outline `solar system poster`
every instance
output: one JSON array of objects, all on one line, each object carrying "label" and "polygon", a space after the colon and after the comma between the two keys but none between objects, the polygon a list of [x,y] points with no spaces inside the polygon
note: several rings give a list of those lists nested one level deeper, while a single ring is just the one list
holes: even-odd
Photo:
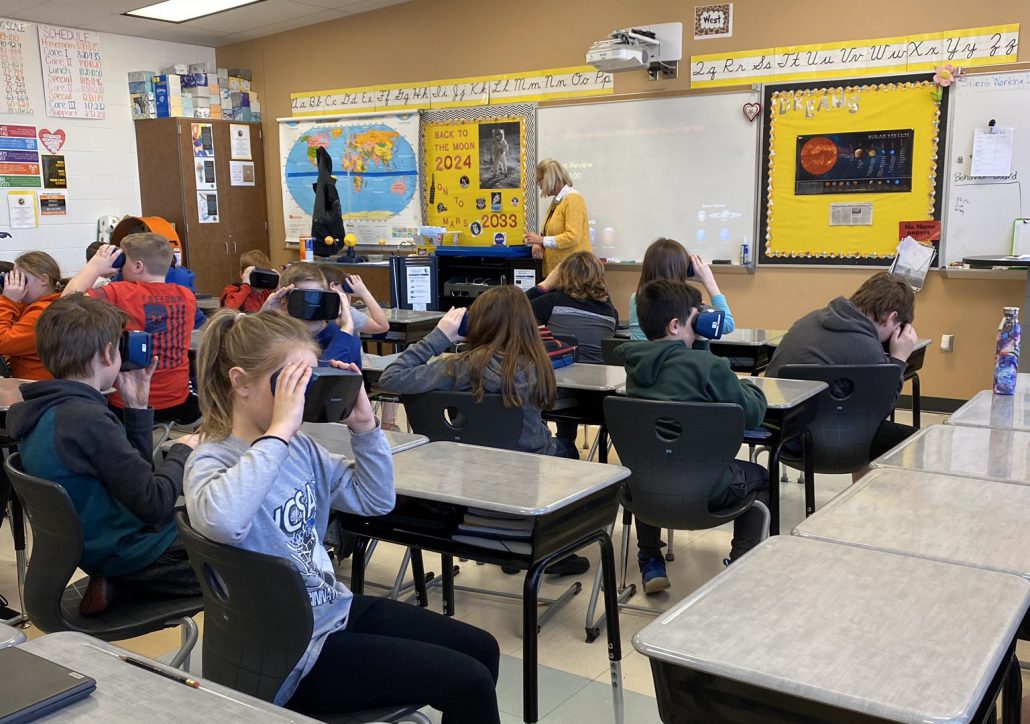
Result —
[{"label": "solar system poster", "polygon": [[902,193],[912,191],[913,129],[878,130],[827,134],[798,135],[796,146],[796,162],[795,195],[865,193]]}]

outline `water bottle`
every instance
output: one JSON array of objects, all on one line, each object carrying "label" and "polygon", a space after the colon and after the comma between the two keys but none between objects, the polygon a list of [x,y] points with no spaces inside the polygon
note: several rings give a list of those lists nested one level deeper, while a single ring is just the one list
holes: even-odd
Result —
[{"label": "water bottle", "polygon": [[1006,395],[1014,395],[1016,387],[1018,370],[1021,338],[1021,332],[1018,307],[1004,307],[1004,315],[998,329],[996,349],[996,362],[994,374],[993,394]]},{"label": "water bottle", "polygon": [[740,262],[741,266],[750,266],[751,262],[751,256],[750,247],[745,236],[741,245]]},{"label": "water bottle", "polygon": [[314,262],[314,241],[315,241],[313,237],[309,237],[304,240],[304,260],[308,262]]}]

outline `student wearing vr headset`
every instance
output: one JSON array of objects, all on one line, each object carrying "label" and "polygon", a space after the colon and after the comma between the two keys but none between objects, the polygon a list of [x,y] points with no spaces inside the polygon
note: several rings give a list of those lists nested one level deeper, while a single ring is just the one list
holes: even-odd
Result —
[{"label": "student wearing vr headset", "polygon": [[221,306],[249,313],[259,311],[272,292],[278,285],[279,277],[277,272],[272,269],[272,263],[267,254],[259,250],[249,250],[241,254],[240,261],[241,284],[226,285],[220,299]]},{"label": "student wearing vr headset", "polygon": [[[343,421],[350,429],[354,460],[331,454],[299,429],[310,401],[309,385],[320,351],[303,323],[287,315],[264,311],[249,316],[222,309],[211,317],[197,361],[204,421],[201,430],[202,441],[186,466],[185,496],[191,525],[211,540],[291,560],[303,578],[311,602],[313,634],[306,651],[273,699],[274,703],[307,713],[334,714],[416,701],[425,702],[443,712],[444,720],[456,724],[498,724],[495,688],[499,659],[498,645],[491,634],[456,620],[390,599],[352,594],[338,579],[322,542],[331,508],[369,517],[389,513],[395,504],[392,455],[361,383],[356,386],[353,409]],[[333,360],[330,365],[359,378],[356,368]]]},{"label": "student wearing vr headset", "polygon": [[[743,409],[746,429],[756,429],[761,425],[766,409],[766,401],[762,390],[735,375],[727,360],[715,356],[709,350],[692,348],[700,332],[710,339],[719,335],[719,312],[706,314],[707,321],[698,322],[701,304],[700,292],[685,282],[661,279],[643,285],[636,298],[640,324],[649,341],[625,343],[616,348],[616,354],[623,360],[627,373],[626,394],[631,397],[669,401],[735,403]],[[715,511],[736,505],[739,500],[757,491],[759,500],[768,501],[766,471],[757,464],[745,461],[732,461],[711,492],[708,509]],[[646,594],[656,593],[669,587],[659,528],[637,518],[638,560]],[[758,509],[753,508],[734,520],[734,533],[727,565],[759,543],[762,532],[762,516]]]},{"label": "student wearing vr headset", "polygon": [[351,309],[347,295],[341,287],[335,284],[330,285],[317,265],[305,261],[289,265],[280,275],[279,288],[264,302],[263,309],[285,313],[302,321],[321,350],[320,360],[335,360],[356,365],[360,368],[362,351],[360,338],[355,330],[355,311]]},{"label": "student wearing vr headset", "polygon": [[724,316],[721,333],[726,334],[733,331],[735,327],[734,320],[726,299],[722,293],[708,264],[698,255],[691,255],[684,246],[676,240],[665,238],[659,238],[650,244],[644,255],[637,291],[629,297],[630,328],[630,339],[642,341],[647,338],[638,320],[637,303],[636,298],[644,285],[656,279],[668,279],[685,282],[697,282],[703,285],[708,293],[712,307],[723,312]]},{"label": "student wearing vr headset", "polygon": [[17,257],[11,269],[0,278],[0,352],[7,360],[13,377],[40,380],[52,377],[38,356],[35,326],[41,314],[54,301],[59,298],[63,285],[58,264],[51,256],[41,251],[29,251]]},{"label": "student wearing vr headset", "polygon": [[[138,596],[198,596],[201,591],[172,521],[174,504],[182,492],[183,467],[197,440],[194,435],[177,438],[156,470],[152,463],[154,410],[148,406],[150,386],[158,361],[150,358],[146,332],[122,332],[129,318],[123,311],[104,301],[77,294],[56,300],[40,315],[36,328],[40,359],[54,378],[22,386],[23,401],[12,406],[7,415],[7,430],[19,439],[22,464],[27,473],[53,481],[66,489],[82,523],[84,538],[80,567],[91,577],[79,609],[83,615],[99,614],[110,606]],[[125,403],[118,413],[108,407],[103,392],[115,386]],[[127,365],[122,352],[131,335],[141,340],[131,348],[132,363]]]}]

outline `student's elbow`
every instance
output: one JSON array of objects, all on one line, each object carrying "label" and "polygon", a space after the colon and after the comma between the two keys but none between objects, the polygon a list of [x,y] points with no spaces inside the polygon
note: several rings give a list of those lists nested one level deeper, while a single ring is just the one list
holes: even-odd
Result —
[{"label": "student's elbow", "polygon": [[391,484],[388,490],[384,490],[380,491],[368,501],[368,514],[372,516],[379,516],[388,514],[393,511],[396,504],[396,497],[394,489]]},{"label": "student's elbow", "polygon": [[370,334],[377,334],[384,333],[389,331],[389,322],[378,322],[371,318],[368,319],[362,330],[363,333]]}]

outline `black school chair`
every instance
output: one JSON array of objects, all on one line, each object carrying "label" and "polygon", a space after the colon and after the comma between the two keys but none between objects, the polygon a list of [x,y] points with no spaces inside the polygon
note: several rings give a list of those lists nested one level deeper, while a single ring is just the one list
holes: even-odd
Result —
[{"label": "black school chair", "polygon": [[169,664],[174,667],[188,667],[189,656],[197,640],[197,627],[192,618],[204,608],[201,596],[133,601],[118,605],[99,615],[85,617],[79,613],[79,606],[88,584],[88,577],[67,585],[79,564],[83,547],[83,530],[78,516],[67,492],[58,484],[25,473],[21,468],[20,454],[16,453],[6,459],[4,466],[16,493],[21,500],[33,534],[32,552],[25,580],[24,597],[25,612],[32,623],[44,632],[73,631],[87,634],[105,641],[118,641],[181,625],[181,646]]},{"label": "black school chair", "polygon": [[622,360],[615,354],[615,350],[620,346],[632,340],[624,338],[613,337],[601,340],[602,352],[604,364],[608,365],[623,366]]},{"label": "black school chair", "polygon": [[[769,528],[770,512],[753,492],[736,507],[712,512],[708,503],[712,489],[739,451],[744,435],[744,417],[742,409],[737,404],[670,402],[611,396],[604,400],[605,420],[621,464],[633,471],[623,483],[623,525],[621,582],[619,588],[620,608],[658,615],[660,610],[624,603],[635,593],[636,585],[626,583],[629,561],[632,515],[660,528],[687,530],[706,530],[731,522],[755,505],[762,510],[766,534]],[[604,619],[595,622],[594,614],[602,576],[598,570],[587,611],[586,626],[588,643],[600,634]]]},{"label": "black school chair", "polygon": [[828,388],[819,395],[815,417],[809,425],[809,457],[796,446],[785,445],[781,453],[781,462],[788,466],[805,472],[806,516],[815,512],[814,473],[843,474],[856,472],[869,464],[871,444],[879,426],[891,414],[902,378],[902,371],[894,364],[870,365],[786,365],[779,370],[778,377],[783,378],[827,382]]},{"label": "black school chair", "polygon": [[[281,558],[211,541],[192,528],[185,513],[180,511],[175,514],[179,533],[202,588],[205,610],[203,644],[204,678],[266,701],[271,701],[306,650],[312,634],[313,622],[310,599],[304,583],[293,562]],[[399,705],[370,711],[351,713],[331,718],[336,722],[411,722],[415,724],[428,724],[429,720],[419,712],[417,705]]]}]

